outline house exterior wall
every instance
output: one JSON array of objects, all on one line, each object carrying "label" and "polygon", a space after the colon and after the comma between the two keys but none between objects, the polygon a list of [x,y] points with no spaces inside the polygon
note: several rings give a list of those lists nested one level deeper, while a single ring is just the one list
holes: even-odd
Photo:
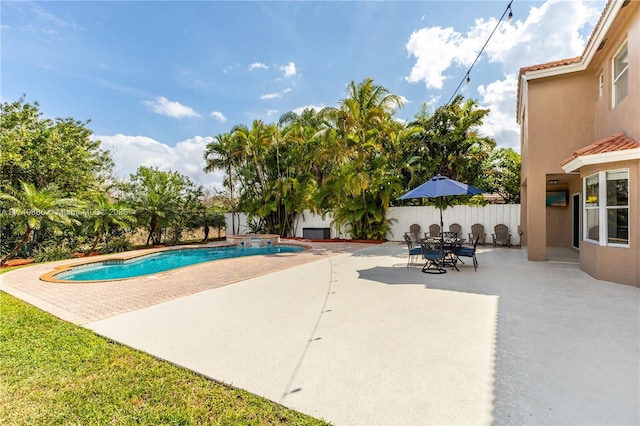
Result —
[{"label": "house exterior wall", "polygon": [[620,169],[629,169],[629,247],[614,247],[602,246],[586,241],[581,241],[580,263],[581,269],[598,279],[629,285],[640,286],[640,209],[632,207],[640,205],[640,160],[633,161],[610,163],[584,167],[580,170],[581,179],[600,171]]},{"label": "house exterior wall", "polygon": [[[542,261],[546,260],[546,246],[570,247],[571,241],[570,227],[571,213],[570,207],[545,207],[546,196],[549,174],[565,174],[559,163],[576,150],[594,141],[594,123],[595,109],[593,91],[593,78],[590,73],[582,72],[574,74],[552,77],[529,81],[528,86],[527,112],[523,127],[525,129],[526,158],[521,161],[527,164],[523,174],[526,181],[526,200],[522,203],[527,215],[526,224],[526,240],[529,260]],[[569,190],[567,185],[552,188],[554,190]]]},{"label": "house exterior wall", "polygon": [[[571,248],[573,212],[571,206],[572,194],[580,193],[583,202],[583,178],[596,172],[624,168],[629,168],[629,248],[602,246],[580,239],[581,268],[597,278],[640,287],[640,160],[584,166],[573,174],[565,174],[559,163],[576,151],[597,141],[621,132],[634,139],[640,140],[640,1],[614,3],[618,9],[615,16],[599,34],[598,44],[588,46],[596,49],[589,62],[582,67],[567,64],[549,69],[532,67],[524,72],[524,79],[520,81],[522,93],[520,109],[522,168],[521,196],[522,204],[521,222],[524,232],[522,243],[527,246],[529,260],[546,260],[546,247],[558,246]],[[614,106],[612,102],[613,71],[611,61],[626,40],[628,48],[628,95]],[[567,207],[545,207],[545,191],[567,190],[570,202]],[[561,177],[561,185],[549,186],[548,179]],[[604,75],[604,91],[600,96],[599,77]],[[590,44],[597,38],[594,32]]]},{"label": "house exterior wall", "polygon": [[[624,8],[625,14],[618,19],[608,33],[604,48],[599,52],[587,69],[592,73],[594,80],[592,84],[594,88],[593,92],[595,101],[595,141],[623,131],[630,137],[640,140],[640,20],[640,2],[632,2]],[[612,101],[612,58],[625,41],[627,41],[629,54],[628,95],[617,105],[613,108]],[[605,86],[605,92],[602,97],[598,97],[598,78],[601,72],[604,76]]]}]

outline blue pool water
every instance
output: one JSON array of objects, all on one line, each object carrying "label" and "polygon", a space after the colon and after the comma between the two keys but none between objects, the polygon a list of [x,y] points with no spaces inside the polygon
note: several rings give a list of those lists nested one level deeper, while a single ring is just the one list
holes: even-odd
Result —
[{"label": "blue pool water", "polygon": [[142,256],[127,260],[111,260],[81,265],[55,275],[55,278],[60,280],[75,281],[107,280],[129,278],[157,273],[185,266],[222,259],[256,255],[297,252],[305,248],[298,246],[274,245],[260,247],[232,246],[171,250]]}]

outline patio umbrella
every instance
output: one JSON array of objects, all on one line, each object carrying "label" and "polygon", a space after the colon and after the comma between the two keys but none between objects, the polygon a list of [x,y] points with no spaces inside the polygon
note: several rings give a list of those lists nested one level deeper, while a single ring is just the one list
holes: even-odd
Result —
[{"label": "patio umbrella", "polygon": [[425,198],[426,197],[432,198],[439,197],[440,221],[441,232],[444,232],[442,213],[442,196],[461,195],[473,195],[485,192],[470,185],[465,184],[441,175],[436,175],[428,181],[404,194],[397,199]]}]

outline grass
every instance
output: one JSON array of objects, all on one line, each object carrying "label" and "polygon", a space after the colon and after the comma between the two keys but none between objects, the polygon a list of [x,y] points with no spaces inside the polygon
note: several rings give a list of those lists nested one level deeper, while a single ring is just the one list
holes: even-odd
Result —
[{"label": "grass", "polygon": [[217,383],[190,371],[98,336],[89,330],[60,320],[5,293],[0,293],[0,424],[74,425],[143,424],[199,425],[204,424],[234,425],[238,424],[267,425],[275,424],[316,425],[325,423],[244,391]]}]

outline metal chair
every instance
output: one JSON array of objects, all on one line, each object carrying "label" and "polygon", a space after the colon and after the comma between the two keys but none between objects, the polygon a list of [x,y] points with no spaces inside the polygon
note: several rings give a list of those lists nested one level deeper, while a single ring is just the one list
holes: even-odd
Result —
[{"label": "metal chair", "polygon": [[422,248],[420,244],[421,243],[416,244],[411,237],[410,233],[405,233],[404,235],[404,239],[407,244],[409,255],[408,261],[407,263],[407,267],[409,266],[413,258],[421,255],[422,253]]},{"label": "metal chair", "polygon": [[471,233],[467,234],[469,235],[469,242],[474,241],[479,237],[479,243],[480,243],[484,246],[485,244],[486,234],[484,230],[484,226],[480,224],[474,224],[471,228]]},{"label": "metal chair", "polygon": [[511,234],[507,225],[499,224],[494,227],[494,233],[492,234],[493,240],[493,244],[494,248],[497,244],[503,244],[510,248],[511,242],[510,243]]},{"label": "metal chair", "polygon": [[476,251],[477,245],[480,239],[480,236],[478,236],[474,242],[473,247],[465,247],[461,246],[456,248],[453,252],[458,260],[464,264],[464,262],[458,257],[471,257],[473,261],[474,271],[477,271],[478,264],[476,256]]},{"label": "metal chair", "polygon": [[421,272],[435,274],[440,274],[447,273],[443,266],[445,258],[445,252],[442,238],[426,238],[421,241],[421,246],[422,256],[426,260]]}]

